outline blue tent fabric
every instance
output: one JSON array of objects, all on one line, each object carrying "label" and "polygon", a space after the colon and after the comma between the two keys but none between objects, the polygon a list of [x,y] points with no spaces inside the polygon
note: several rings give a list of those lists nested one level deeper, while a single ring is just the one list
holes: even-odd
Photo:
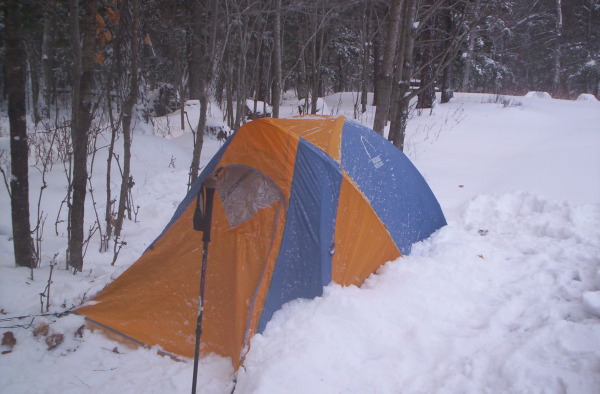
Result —
[{"label": "blue tent fabric", "polygon": [[355,122],[346,120],[343,129],[341,147],[342,166],[363,193],[388,230],[402,254],[409,254],[412,244],[422,239],[424,234],[428,234],[447,224],[438,202],[426,182],[418,171],[405,155],[390,143],[372,130]]},{"label": "blue tent fabric", "polygon": [[[274,312],[281,308],[282,304],[297,298],[313,298],[322,294],[323,287],[331,283],[332,264],[331,249],[332,251],[339,192],[342,178],[339,165],[320,149],[301,139],[298,147],[289,206],[283,240],[257,331],[261,333]],[[300,282],[297,278],[304,278]]]}]

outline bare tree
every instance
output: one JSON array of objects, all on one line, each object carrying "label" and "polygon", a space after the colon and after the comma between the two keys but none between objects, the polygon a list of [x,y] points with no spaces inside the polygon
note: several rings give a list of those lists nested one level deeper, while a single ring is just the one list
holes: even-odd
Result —
[{"label": "bare tree", "polygon": [[10,190],[15,262],[19,266],[34,268],[35,262],[33,244],[30,229],[29,191],[28,170],[28,146],[26,116],[26,81],[25,52],[23,48],[21,26],[22,22],[20,5],[18,0],[8,0],[5,6],[7,86],[8,92],[8,112],[10,127],[11,170]]},{"label": "bare tree", "polygon": [[[434,81],[432,81],[436,66],[434,59],[436,52],[439,51],[439,19],[436,14],[421,26],[423,26],[421,37],[421,55],[422,65],[420,72],[420,85],[423,89],[418,96],[417,104],[416,108],[420,109],[433,107],[435,100],[435,92]],[[430,7],[434,4],[434,0],[427,0],[423,3]]]},{"label": "bare tree", "polygon": [[124,33],[129,37],[129,62],[128,67],[129,73],[127,94],[122,107],[122,128],[124,149],[122,175],[118,204],[118,208],[114,234],[115,238],[120,237],[122,229],[128,192],[132,186],[130,171],[132,134],[131,130],[133,113],[134,106],[137,100],[138,94],[138,43],[139,39],[138,34],[139,12],[137,0],[131,0],[129,6],[126,10],[130,14],[128,18],[122,18],[123,21],[127,20],[129,31]]},{"label": "bare tree", "polygon": [[[475,42],[477,37],[478,29],[472,28],[468,36],[468,43],[466,51],[464,53],[464,60],[463,75],[460,88],[461,88],[461,91],[470,91],[472,83],[471,75],[471,71],[473,67],[472,62],[475,46]],[[480,0],[474,0],[473,14],[472,18],[473,22],[479,18],[479,14]]]},{"label": "bare tree", "polygon": [[275,7],[273,31],[273,57],[274,79],[272,87],[272,100],[273,112],[272,116],[275,118],[279,118],[279,112],[281,99],[282,67],[281,31],[281,0],[275,0],[276,4]]},{"label": "bare tree", "polygon": [[[80,19],[78,0],[70,0],[71,41],[73,52],[73,80],[71,136],[73,147],[73,165],[72,186],[73,194],[70,209],[70,218],[69,222],[70,234],[68,249],[68,263],[76,271],[81,271],[83,266],[84,217],[87,177],[87,153],[90,127],[92,119],[92,89],[94,81],[95,33],[96,25],[95,18],[97,11],[97,0],[89,0],[84,3],[83,14]],[[83,33],[80,41],[80,29]]]},{"label": "bare tree", "polygon": [[54,35],[54,31],[56,27],[56,18],[52,9],[46,9],[44,13],[44,23],[43,36],[41,48],[41,64],[42,62],[40,82],[42,94],[42,108],[41,108],[43,117],[50,118],[50,112],[52,87],[54,83],[52,57],[52,47]]},{"label": "bare tree", "polygon": [[553,97],[557,98],[562,95],[561,88],[561,52],[563,23],[563,19],[562,8],[561,0],[555,0],[556,23],[555,27],[555,31],[556,37],[555,36],[554,59],[554,65],[552,81],[552,87]]},{"label": "bare tree", "polygon": [[390,12],[390,19],[388,23],[381,73],[377,82],[378,86],[378,90],[377,107],[375,116],[373,129],[382,136],[387,122],[390,105],[390,98],[392,87],[394,68],[394,63],[401,22],[402,8],[405,3],[405,0],[393,0]]},{"label": "bare tree", "polygon": [[[193,19],[191,25],[192,29],[192,52],[191,56],[194,67],[193,82],[194,87],[191,92],[191,98],[199,98],[200,110],[199,119],[197,124],[192,161],[190,168],[190,185],[197,179],[200,168],[200,158],[202,150],[204,138],[204,130],[206,125],[208,105],[208,87],[211,83],[212,79],[212,66],[214,59],[216,45],[218,0],[194,0],[193,5]],[[210,7],[210,19],[203,17],[206,13],[207,7]]]},{"label": "bare tree", "polygon": [[[397,147],[402,151],[404,146],[404,138],[409,112],[409,102],[426,89],[430,88],[450,62],[454,60],[462,44],[467,37],[468,29],[464,29],[466,18],[468,14],[468,2],[460,1],[449,3],[444,0],[437,0],[419,14],[420,21],[416,24],[417,13],[416,0],[407,0],[404,16],[403,31],[401,35],[401,50],[398,54],[398,64],[396,70],[396,82],[394,86],[396,90],[392,95],[394,99],[394,110],[388,138]],[[417,26],[426,26],[428,22],[444,4],[452,7],[453,12],[457,14],[457,23],[452,35],[448,35],[443,41],[442,49],[436,52],[434,56],[421,64],[420,69],[434,65],[427,76],[428,80],[417,89],[411,89],[410,84],[414,70],[413,59],[413,52],[417,31]],[[419,69],[415,72],[419,75]],[[441,9],[445,12],[450,10]]]},{"label": "bare tree", "polygon": [[369,69],[369,61],[372,44],[372,38],[370,32],[370,26],[372,11],[372,3],[367,1],[364,5],[363,9],[364,13],[361,18],[361,35],[363,39],[363,44],[362,51],[363,49],[362,67],[361,90],[360,98],[361,108],[361,113],[365,113],[367,109],[368,101]]},{"label": "bare tree", "polygon": [[394,143],[395,146],[402,150],[404,146],[404,134],[408,118],[408,112],[410,99],[415,96],[410,97],[410,83],[412,78],[413,68],[413,52],[417,29],[415,21],[417,13],[417,0],[406,0],[403,12],[403,19],[396,71],[395,75],[396,81],[392,95],[392,107],[394,111],[392,112],[390,128],[388,136],[388,140]]}]

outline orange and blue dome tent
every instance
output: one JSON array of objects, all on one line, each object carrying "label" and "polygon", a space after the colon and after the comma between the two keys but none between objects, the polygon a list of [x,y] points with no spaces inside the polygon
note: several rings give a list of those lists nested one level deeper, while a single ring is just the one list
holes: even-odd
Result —
[{"label": "orange and blue dome tent", "polygon": [[194,231],[193,218],[203,181],[209,177],[216,177],[216,189],[212,219],[212,240],[208,251],[200,349],[204,353],[214,353],[231,358],[234,368],[238,368],[253,335],[263,331],[274,313],[287,302],[299,298],[309,299],[322,295],[323,287],[333,282],[344,286],[359,285],[383,264],[409,253],[412,244],[426,238],[446,223],[439,204],[425,180],[404,154],[377,133],[344,117],[312,117],[281,119],[264,118],[250,122],[241,127],[212,158],[179,206],[164,230],[135,263],[105,288],[87,305],[76,310],[96,324],[145,346],[159,347],[166,353],[188,357],[194,357],[196,320],[199,302],[199,279],[203,251],[202,232]]}]

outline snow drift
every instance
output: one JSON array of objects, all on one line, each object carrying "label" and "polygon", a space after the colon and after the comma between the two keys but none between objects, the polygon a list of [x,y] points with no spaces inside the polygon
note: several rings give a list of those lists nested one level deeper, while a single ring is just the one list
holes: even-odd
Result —
[{"label": "snow drift", "polygon": [[[457,93],[452,101],[422,115],[413,114],[407,131],[406,152],[427,180],[441,204],[449,224],[428,239],[414,246],[411,255],[386,264],[361,287],[327,286],[322,298],[291,301],[275,314],[262,334],[254,337],[244,367],[237,377],[236,393],[440,392],[593,393],[599,392],[600,320],[600,154],[600,103],[520,97],[521,107],[504,107],[489,100],[490,95]],[[157,356],[156,350],[130,349],[84,329],[82,338],[76,335],[84,319],[71,315],[63,318],[41,317],[2,322],[2,332],[12,331],[17,341],[11,353],[0,355],[0,393],[95,392],[145,393],[190,392],[192,365]],[[97,292],[135,261],[168,221],[173,210],[186,192],[187,172],[191,154],[191,132],[169,140],[141,133],[137,128],[133,146],[134,197],[140,208],[138,223],[127,222],[124,234],[128,242],[114,268],[110,266],[110,256],[96,252],[97,242],[89,247],[83,273],[75,277],[64,269],[60,254],[54,271],[50,312],[75,306]],[[39,313],[40,297],[48,281],[48,261],[64,246],[65,230],[60,225],[58,237],[49,228],[44,239],[44,262],[31,279],[29,270],[14,267],[7,195],[3,191],[0,196],[0,319]],[[210,355],[200,361],[199,386],[204,393],[231,393],[234,373],[229,360]],[[56,208],[64,196],[64,176],[58,165],[51,174],[43,205],[50,217],[56,217]],[[32,328],[45,321],[51,332],[64,334],[64,342],[50,351],[43,337],[33,337]],[[220,144],[211,136],[205,142],[201,165],[205,166]],[[353,104],[334,97],[337,114],[353,117]],[[93,186],[101,193],[105,172],[96,165]],[[358,118],[365,125],[373,123],[373,106]],[[281,109],[284,115],[297,114],[296,101]],[[32,170],[31,190],[38,190],[41,178]],[[95,163],[106,159],[105,151],[99,151]],[[0,136],[0,146],[8,147],[8,138]],[[91,205],[85,215],[93,218]]]}]

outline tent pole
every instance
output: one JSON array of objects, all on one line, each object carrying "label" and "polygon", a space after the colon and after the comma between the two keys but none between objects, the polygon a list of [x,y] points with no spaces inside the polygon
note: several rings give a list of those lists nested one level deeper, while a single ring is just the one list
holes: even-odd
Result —
[{"label": "tent pole", "polygon": [[202,332],[202,318],[203,314],[204,298],[206,271],[208,255],[208,249],[210,241],[213,203],[215,190],[217,182],[216,178],[212,177],[208,177],[202,184],[200,193],[198,197],[196,208],[194,215],[194,229],[203,232],[203,250],[200,281],[200,290],[198,304],[198,311],[196,328],[195,349],[192,388],[192,394],[196,393],[197,378],[199,359],[199,354],[200,340]]}]

